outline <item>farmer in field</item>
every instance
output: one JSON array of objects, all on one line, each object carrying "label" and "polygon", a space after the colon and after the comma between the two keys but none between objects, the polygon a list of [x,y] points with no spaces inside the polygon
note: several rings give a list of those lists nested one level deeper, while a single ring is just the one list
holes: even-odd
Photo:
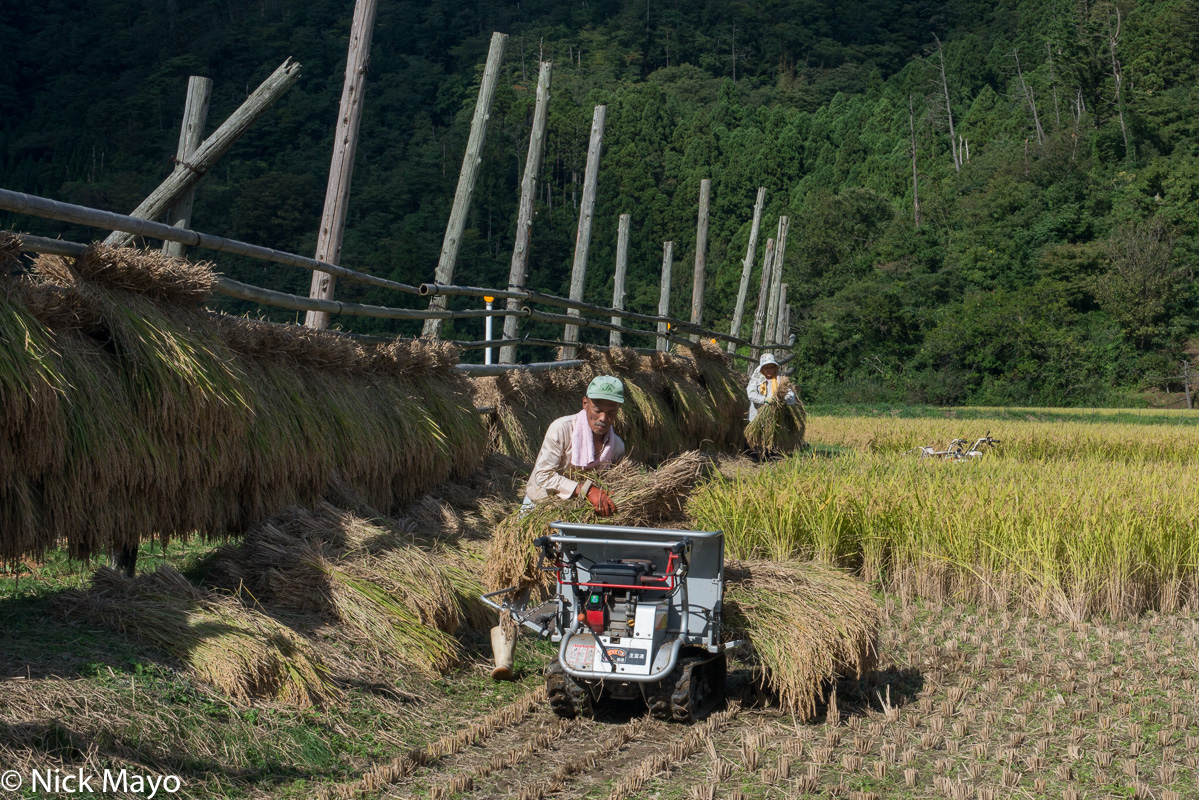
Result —
[{"label": "farmer in field", "polygon": [[[578,413],[560,417],[552,423],[546,433],[526,488],[521,510],[528,509],[552,494],[562,499],[581,497],[591,504],[599,516],[608,517],[617,509],[607,492],[587,478],[580,481],[571,476],[583,471],[593,471],[609,468],[625,454],[625,445],[612,428],[624,398],[622,381],[612,376],[599,376],[591,381],[582,400],[582,408]],[[492,628],[491,639],[495,665],[491,676],[496,680],[512,680],[517,631],[515,626],[502,624]],[[530,588],[515,591],[508,608],[519,612],[523,610],[528,601]]]},{"label": "farmer in field", "polygon": [[[769,353],[765,353],[761,357],[758,367],[750,378],[747,388],[747,392],[750,403],[748,414],[748,421],[752,422],[765,404],[775,397],[778,391],[779,381],[778,375],[779,367],[775,357]],[[793,389],[788,387],[783,401],[788,405],[795,405],[798,401]]]},{"label": "farmer in field", "polygon": [[562,499],[578,496],[586,499],[600,516],[609,516],[617,510],[608,494],[589,479],[579,481],[571,478],[570,473],[585,470],[607,469],[624,455],[625,445],[612,428],[624,398],[623,384],[617,377],[600,376],[591,381],[582,400],[582,409],[576,414],[561,417],[552,423],[546,433],[526,488],[523,506],[527,508],[553,494]]}]

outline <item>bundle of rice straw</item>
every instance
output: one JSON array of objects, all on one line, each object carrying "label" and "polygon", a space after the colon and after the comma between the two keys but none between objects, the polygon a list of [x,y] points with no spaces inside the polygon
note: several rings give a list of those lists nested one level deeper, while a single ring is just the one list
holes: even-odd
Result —
[{"label": "bundle of rice straw", "polygon": [[315,510],[291,508],[251,530],[240,544],[223,549],[217,563],[225,585],[245,591],[258,602],[291,610],[318,613],[343,623],[355,633],[363,650],[374,658],[396,663],[431,679],[458,663],[461,648],[454,636],[462,622],[461,608],[470,608],[470,603],[458,597],[444,562],[396,532],[322,502]]},{"label": "bundle of rice straw", "polygon": [[532,463],[548,426],[557,418],[577,412],[589,381],[597,375],[607,374],[619,377],[625,385],[625,400],[615,426],[628,448],[628,458],[653,466],[680,453],[703,446],[711,449],[732,451],[740,448],[744,393],[726,356],[713,345],[693,345],[681,353],[642,353],[630,348],[599,349],[580,345],[577,357],[585,363],[581,367],[542,373],[514,371],[500,377],[475,380],[475,405],[494,409],[490,418],[490,437],[492,449]]},{"label": "bundle of rice straw", "polygon": [[590,475],[594,481],[609,493],[617,509],[616,514],[606,518],[599,517],[585,499],[576,497],[565,501],[551,496],[526,512],[516,511],[497,526],[489,547],[484,582],[490,592],[514,586],[518,592],[529,590],[537,597],[546,597],[552,585],[552,573],[537,571],[538,552],[532,543],[534,539],[549,532],[550,523],[558,521],[636,526],[662,526],[682,519],[684,504],[711,461],[699,451],[691,451],[669,460],[656,469],[648,470],[627,460],[609,470]]},{"label": "bundle of rice straw", "polygon": [[[201,306],[216,279],[209,265],[165,257],[161,253],[94,245],[78,257],[39,256],[26,277],[0,274],[0,559],[19,559],[65,543],[74,558],[117,547],[133,547],[147,538],[221,537],[240,533],[290,505],[313,506],[336,483],[374,507],[392,514],[442,482],[472,473],[486,451],[486,430],[470,399],[468,380],[452,371],[458,353],[449,343],[405,342],[368,343],[342,334],[208,313]],[[13,264],[15,239],[0,239],[0,267]]]},{"label": "bundle of rice straw", "polygon": [[778,379],[778,388],[776,394],[760,408],[756,417],[745,429],[745,438],[750,447],[761,451],[790,453],[803,447],[806,428],[806,411],[801,401],[797,399],[795,405],[787,405],[784,400],[791,385],[787,378],[782,377]]},{"label": "bundle of rice straw", "polygon": [[688,350],[695,363],[699,381],[709,395],[718,425],[717,439],[733,450],[739,448],[742,434],[742,423],[748,403],[746,394],[744,373],[734,369],[731,358],[717,344],[701,341]]},{"label": "bundle of rice straw", "polygon": [[877,667],[877,643],[881,613],[866,584],[834,568],[810,562],[739,561],[726,558],[725,573],[726,585],[723,609],[725,639],[748,638],[762,670],[762,683],[776,693],[782,708],[804,720],[812,719],[826,685],[839,678],[858,678]]},{"label": "bundle of rice straw", "polygon": [[339,690],[326,678],[326,672],[303,641],[289,629],[265,615],[245,607],[230,596],[200,591],[174,569],[163,565],[153,572],[131,580],[105,566],[94,574],[89,592],[65,592],[61,601],[66,612],[101,625],[162,650],[184,662],[199,678],[235,700],[245,702],[257,699],[273,699],[299,707],[325,706],[339,699]]}]

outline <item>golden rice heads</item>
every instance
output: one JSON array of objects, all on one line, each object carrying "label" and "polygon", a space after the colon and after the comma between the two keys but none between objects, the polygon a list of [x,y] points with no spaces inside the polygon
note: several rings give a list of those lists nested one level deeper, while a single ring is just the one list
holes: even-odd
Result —
[{"label": "golden rice heads", "polygon": [[280,324],[248,318],[217,314],[213,318],[229,348],[238,354],[246,357],[287,362],[297,366],[311,367],[319,370],[350,371],[363,368],[366,358],[362,346],[346,335],[309,328],[298,324]]},{"label": "golden rice heads", "polygon": [[82,280],[144,295],[161,302],[184,305],[203,304],[210,296],[217,277],[208,262],[193,262],[168,256],[159,250],[143,250],[135,248],[115,248],[97,243],[89,246],[85,252],[74,258],[43,256],[34,261],[34,272],[50,282],[65,286],[73,285]]},{"label": "golden rice heads", "polygon": [[858,678],[875,668],[881,613],[866,583],[834,568],[811,562],[739,561],[727,558],[725,569],[726,588],[723,608],[727,639],[747,637],[761,666],[763,683],[775,692],[782,707],[803,719],[811,719],[824,689],[831,682],[841,677]]}]

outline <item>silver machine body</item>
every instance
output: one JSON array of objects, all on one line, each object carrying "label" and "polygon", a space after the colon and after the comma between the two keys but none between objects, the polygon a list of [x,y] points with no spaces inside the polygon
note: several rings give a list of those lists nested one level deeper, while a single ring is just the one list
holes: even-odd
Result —
[{"label": "silver machine body", "polygon": [[[566,673],[576,679],[640,683],[659,682],[673,671],[683,648],[699,648],[716,655],[740,642],[721,642],[724,578],[724,539],[722,531],[697,531],[554,522],[549,536],[536,540],[543,551],[542,568],[556,571],[556,591],[552,610],[538,616],[523,614],[495,600],[512,590],[508,589],[484,595],[485,602],[541,635],[559,644],[558,659]],[[599,618],[595,606],[602,605],[603,629],[591,621]],[[620,577],[644,570],[647,576]]]}]

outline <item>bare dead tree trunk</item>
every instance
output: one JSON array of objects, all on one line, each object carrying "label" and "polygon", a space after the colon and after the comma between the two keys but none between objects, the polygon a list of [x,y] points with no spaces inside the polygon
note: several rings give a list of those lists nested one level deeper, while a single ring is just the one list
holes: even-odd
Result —
[{"label": "bare dead tree trunk", "polygon": [[[582,206],[580,210],[571,280],[570,299],[577,302],[582,301],[585,284],[585,275],[589,253],[597,189],[599,163],[606,120],[606,105],[598,105],[594,108],[584,180]],[[566,325],[564,331],[564,341],[572,343],[579,341],[579,325]],[[563,347],[563,358],[567,360],[573,359],[578,351],[574,346]],[[577,309],[568,309],[569,316],[582,316]]]},{"label": "bare dead tree trunk", "polygon": [[1053,95],[1055,118],[1055,125],[1058,129],[1061,126],[1059,100],[1054,69],[1053,57],[1051,44],[1046,40],[1046,47],[1048,59],[1049,74]]},{"label": "bare dead tree trunk", "polygon": [[[761,215],[764,205],[766,191],[765,187],[759,187],[754,209],[746,257],[743,263],[743,269],[735,308],[730,330],[730,335],[740,337],[749,285],[756,254],[757,241],[759,235]],[[727,352],[734,353],[736,345],[730,341]]]},{"label": "bare dead tree trunk", "polygon": [[[669,315],[669,311],[673,263],[673,242],[668,241],[663,243],[663,255],[660,294],[658,310],[658,317],[665,317]],[[665,337],[670,324],[666,322],[657,322],[657,331],[659,337],[656,341],[656,350],[663,352],[669,350],[669,342]]]},{"label": "bare dead tree trunk", "polygon": [[[471,198],[482,160],[481,156],[486,136],[486,130],[507,38],[506,34],[493,32],[477,100],[454,199],[435,275],[436,283],[452,284],[454,270]],[[423,325],[422,336],[439,338],[441,319],[429,319]],[[434,296],[430,303],[430,309],[446,309],[446,297]]]},{"label": "bare dead tree trunk", "polygon": [[781,291],[786,242],[789,229],[789,218],[785,216],[780,216],[775,244],[771,282],[766,312],[765,326],[763,336],[764,344],[770,344],[776,332],[779,306],[778,299]]},{"label": "bare dead tree trunk", "polygon": [[1036,106],[1034,93],[1024,80],[1018,54],[1018,49],[1013,50],[1017,72],[1024,95],[1033,117],[1038,146],[1043,144],[1044,135]]},{"label": "bare dead tree trunk", "polygon": [[1186,396],[1187,408],[1193,410],[1194,407],[1189,378],[1190,362],[1188,360],[1182,362],[1183,369],[1184,387],[1185,394]]},{"label": "bare dead tree trunk", "polygon": [[[700,189],[696,249],[693,276],[693,293],[691,309],[691,323],[702,326],[705,285],[709,221],[711,179],[702,179]],[[700,334],[691,334],[692,341],[699,342]]]},{"label": "bare dead tree trunk", "polygon": [[1122,24],[1121,15],[1118,7],[1112,6],[1115,14],[1115,24],[1113,29],[1111,10],[1108,14],[1107,25],[1107,40],[1110,56],[1112,73],[1115,86],[1115,97],[1119,123],[1121,128],[1126,158],[1131,158],[1132,154],[1129,141],[1127,129],[1123,112],[1122,93],[1122,75],[1121,68],[1116,52]]},{"label": "bare dead tree trunk", "polygon": [[773,269],[775,242],[774,238],[768,238],[765,251],[758,298],[751,341],[753,345],[757,346],[762,344],[770,292],[770,288],[773,284]]},{"label": "bare dead tree trunk", "polygon": [[[624,309],[630,224],[631,218],[629,214],[620,214],[618,222],[618,234],[614,282],[613,307],[618,313]],[[622,346],[622,336],[619,330],[611,330],[609,344],[612,348]],[[611,317],[611,324],[616,325],[622,325],[624,319],[619,313]]]},{"label": "bare dead tree trunk", "polygon": [[[211,79],[190,75],[186,98],[184,115],[176,158],[177,163],[187,163],[201,143],[208,112],[212,85]],[[174,227],[189,228],[196,189],[194,184],[183,192],[177,200],[168,207],[165,221]],[[185,257],[186,246],[180,243],[167,241],[162,247],[165,254],[178,258]]]},{"label": "bare dead tree trunk", "polygon": [[914,222],[916,227],[919,229],[921,222],[919,196],[918,195],[918,181],[917,152],[914,122],[914,112],[912,96],[909,95],[910,144],[913,179],[913,194]]},{"label": "bare dead tree trunk", "polygon": [[951,147],[951,153],[956,173],[960,172],[961,162],[954,125],[952,110],[945,69],[943,47],[938,37],[934,36],[937,45],[938,63],[941,85],[945,101]]},{"label": "bare dead tree trunk", "polygon": [[[300,65],[288,58],[196,149],[187,164],[177,164],[172,172],[130,215],[140,219],[155,220],[190,187],[212,168],[242,134],[294,84],[299,75]],[[125,247],[135,236],[125,232],[114,232],[105,239],[104,244],[114,247]]]}]

